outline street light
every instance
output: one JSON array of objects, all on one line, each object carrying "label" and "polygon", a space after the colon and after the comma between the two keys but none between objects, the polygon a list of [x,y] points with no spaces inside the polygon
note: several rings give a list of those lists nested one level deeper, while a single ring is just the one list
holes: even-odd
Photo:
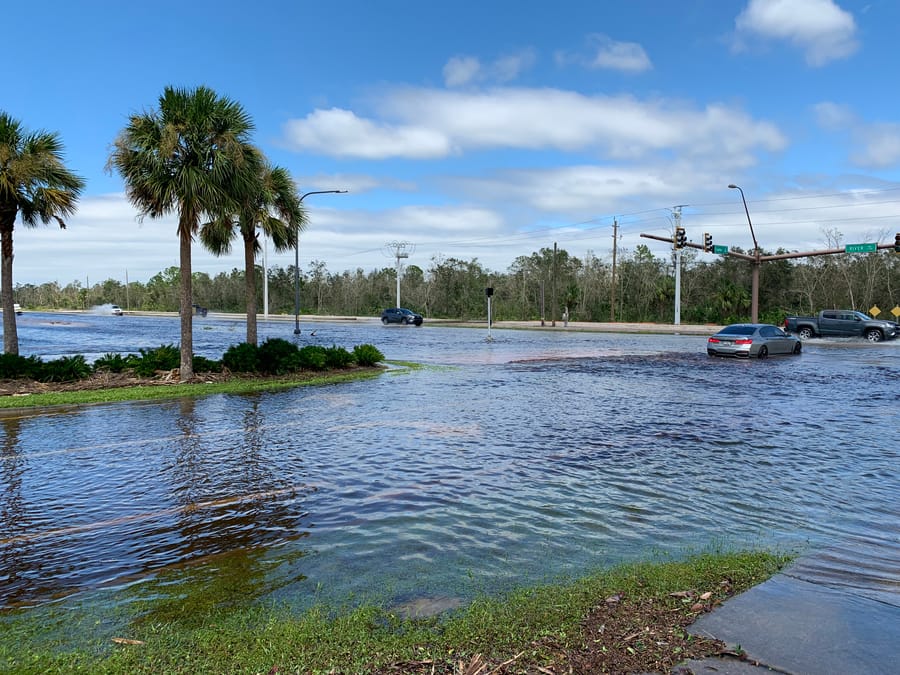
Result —
[{"label": "street light", "polygon": [[[299,239],[300,233],[298,228],[295,244],[295,270],[294,274],[295,296],[295,325],[294,334],[298,336],[301,332],[299,326],[300,302],[299,269]],[[346,193],[348,190],[324,190],[322,191],[313,191],[307,192],[301,195],[299,201],[301,204],[307,196],[315,194],[333,194]]]},{"label": "street light", "polygon": [[758,304],[759,282],[760,267],[761,263],[760,256],[760,250],[755,235],[750,217],[748,206],[742,188],[734,184],[729,184],[727,188],[739,190],[741,195],[754,245],[754,260],[752,264],[751,287],[751,323],[758,323]]}]

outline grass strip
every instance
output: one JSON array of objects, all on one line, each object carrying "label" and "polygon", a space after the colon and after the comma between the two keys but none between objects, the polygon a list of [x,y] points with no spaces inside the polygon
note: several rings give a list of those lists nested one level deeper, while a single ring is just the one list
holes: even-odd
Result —
[{"label": "grass strip", "polygon": [[791,561],[789,555],[756,551],[702,553],[683,560],[629,564],[601,571],[569,582],[521,589],[499,598],[484,597],[444,616],[421,619],[402,618],[388,608],[368,607],[335,612],[319,606],[298,616],[283,608],[257,608],[189,617],[184,622],[132,624],[133,633],[114,640],[98,640],[93,648],[51,653],[30,647],[21,640],[0,645],[0,666],[21,673],[279,673],[440,673],[611,672],[665,672],[684,659],[719,653],[725,648],[722,644],[688,635],[685,626],[729,597],[769,578]]},{"label": "grass strip", "polygon": [[0,409],[13,409],[110,403],[125,401],[170,399],[189,397],[199,397],[217,394],[245,394],[268,391],[276,391],[301,386],[325,385],[370,378],[383,374],[384,368],[361,368],[343,372],[333,371],[321,374],[296,376],[243,378],[237,377],[226,381],[212,382],[173,383],[107,388],[88,389],[79,391],[64,391],[0,397]]}]

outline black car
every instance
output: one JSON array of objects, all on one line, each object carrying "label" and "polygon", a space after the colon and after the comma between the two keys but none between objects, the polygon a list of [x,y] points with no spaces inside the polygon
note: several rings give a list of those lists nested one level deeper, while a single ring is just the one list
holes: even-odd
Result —
[{"label": "black car", "polygon": [[417,326],[421,325],[423,321],[423,317],[419,314],[405,308],[387,308],[382,313],[381,320],[384,325],[391,323],[397,323],[405,325],[409,324],[413,324]]}]

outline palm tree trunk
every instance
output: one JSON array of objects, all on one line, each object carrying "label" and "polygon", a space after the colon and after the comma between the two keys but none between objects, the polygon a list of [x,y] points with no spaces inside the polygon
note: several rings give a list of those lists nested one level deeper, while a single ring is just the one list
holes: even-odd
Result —
[{"label": "palm tree trunk", "polygon": [[180,368],[180,382],[189,382],[193,378],[192,349],[192,312],[193,314],[191,255],[191,229],[190,224],[183,222],[179,225],[180,248],[180,321],[181,325]]},{"label": "palm tree trunk", "polygon": [[245,303],[246,311],[246,341],[248,344],[257,345],[257,297],[255,271],[255,257],[254,253],[255,235],[255,231],[249,240],[245,236],[244,243],[245,273],[245,279],[246,299]]},{"label": "palm tree trunk", "polygon": [[19,355],[16,318],[14,306],[12,272],[13,266],[13,228],[15,215],[13,211],[12,221],[7,223],[8,217],[4,214],[0,223],[0,264],[0,306],[3,310],[3,332],[4,352],[8,354]]}]

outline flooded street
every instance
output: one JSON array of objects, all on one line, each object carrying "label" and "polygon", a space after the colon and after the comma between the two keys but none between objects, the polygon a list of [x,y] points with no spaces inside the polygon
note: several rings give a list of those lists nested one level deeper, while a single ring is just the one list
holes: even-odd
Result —
[{"label": "flooded street", "polygon": [[[425,364],[420,370],[395,367],[375,380],[251,395],[6,413],[0,418],[0,605],[8,616],[63,607],[73,616],[102,617],[104,631],[131,617],[217,603],[286,602],[300,610],[316,602],[382,601],[390,605],[452,607],[476,596],[630,560],[685,554],[718,546],[772,546],[804,553],[793,574],[897,603],[900,596],[900,447],[897,443],[900,341],[876,344],[853,340],[807,341],[802,355],[753,362],[707,358],[705,337],[493,329],[491,342],[483,329],[383,326],[375,322],[306,323],[296,338],[289,322],[260,322],[260,340],[273,336],[331,346],[375,345],[390,359]],[[22,354],[47,358],[76,353],[96,356],[177,342],[177,319],[28,314],[18,322]],[[243,322],[211,318],[195,321],[195,353],[216,358],[245,335]]]}]

